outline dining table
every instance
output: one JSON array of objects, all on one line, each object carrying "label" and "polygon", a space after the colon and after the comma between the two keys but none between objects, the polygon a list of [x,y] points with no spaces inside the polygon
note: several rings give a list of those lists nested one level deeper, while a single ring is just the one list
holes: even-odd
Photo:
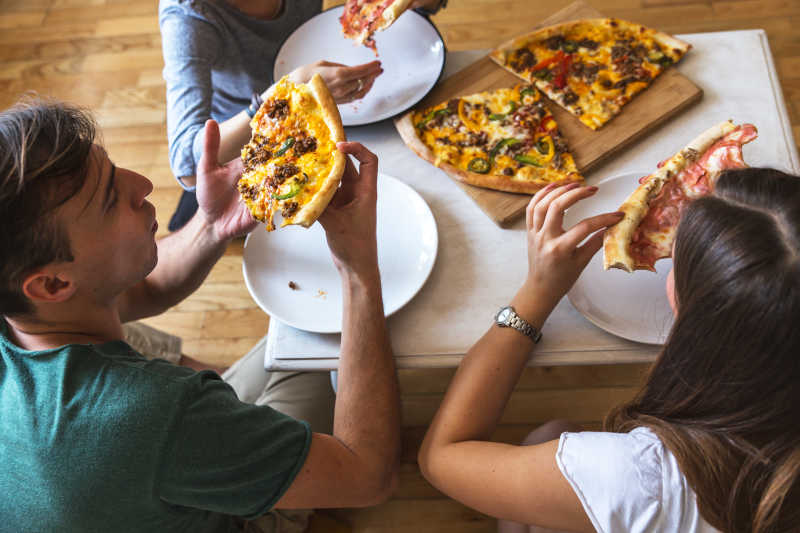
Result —
[{"label": "dining table", "polygon": [[[438,248],[435,263],[426,282],[406,305],[387,318],[390,339],[398,368],[456,367],[472,345],[493,323],[496,311],[508,303],[527,276],[526,230],[523,218],[504,229],[490,220],[464,191],[442,171],[414,154],[402,141],[391,118],[373,124],[345,128],[348,140],[361,142],[378,156],[380,171],[409,185],[424,199],[433,213],[438,233]],[[760,137],[745,148],[745,159],[750,166],[767,166],[798,174],[800,165],[786,108],[765,32],[756,29],[677,35],[692,45],[692,50],[675,68],[704,90],[702,99],[635,141],[584,176],[591,186],[609,177],[631,173],[650,174],[658,162],[670,156],[711,125],[730,119],[737,123],[755,123]],[[533,366],[640,363],[653,362],[662,345],[637,342],[613,334],[589,320],[565,297],[560,301],[542,328],[543,335],[529,364]],[[267,371],[336,370],[339,362],[340,333],[313,333],[292,327],[271,316],[263,362]],[[447,52],[443,79],[486,55],[487,50]],[[620,295],[618,299],[648,297],[629,293]],[[379,241],[379,247],[393,244]],[[661,325],[668,332],[669,323]]]}]

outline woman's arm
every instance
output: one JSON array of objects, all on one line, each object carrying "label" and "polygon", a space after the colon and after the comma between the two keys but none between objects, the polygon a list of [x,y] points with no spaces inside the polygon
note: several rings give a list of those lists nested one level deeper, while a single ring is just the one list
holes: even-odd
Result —
[{"label": "woman's arm", "polygon": [[[436,487],[453,498],[490,515],[523,523],[570,531],[594,531],[577,497],[558,469],[555,459],[557,441],[526,447],[488,442],[535,345],[532,340],[513,328],[503,328],[493,325],[470,350],[462,362],[428,431],[419,454],[419,463],[425,477]],[[529,269],[526,281],[510,302],[520,316],[537,328],[541,328],[554,307],[572,285],[602,243],[602,229],[619,221],[618,214],[605,214],[587,219],[565,232],[562,228],[564,210],[578,201],[595,193],[597,188],[581,187],[574,184],[560,187],[549,186],[535,195],[526,211]]]}]

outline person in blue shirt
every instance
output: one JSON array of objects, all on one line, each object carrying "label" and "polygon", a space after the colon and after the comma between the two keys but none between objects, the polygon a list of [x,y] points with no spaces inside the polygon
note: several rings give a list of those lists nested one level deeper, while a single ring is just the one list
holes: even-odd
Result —
[{"label": "person in blue shirt", "polygon": [[[159,23],[161,32],[166,86],[168,137],[171,169],[185,191],[169,226],[170,230],[180,228],[196,210],[196,199],[194,193],[196,167],[201,155],[203,140],[202,131],[206,120],[213,119],[219,122],[221,139],[218,157],[220,161],[228,161],[239,156],[240,150],[250,137],[249,121],[257,108],[258,99],[272,84],[273,63],[281,43],[304,22],[321,12],[321,0],[159,0]],[[316,72],[322,76],[337,103],[344,103],[359,99],[366,95],[383,69],[378,60],[360,65],[350,66],[325,61],[321,56],[320,61],[297,68],[289,75],[295,83],[306,83]],[[442,7],[446,0],[417,0],[410,6],[431,13]],[[323,56],[325,43],[317,43]]]},{"label": "person in blue shirt", "polygon": [[342,281],[344,300],[341,358],[332,435],[313,432],[308,424],[266,406],[242,402],[233,388],[213,371],[196,371],[158,359],[148,360],[124,341],[122,323],[158,314],[178,303],[200,285],[232,239],[257,227],[233,186],[243,171],[240,160],[219,164],[220,126],[211,119],[205,124],[201,156],[196,168],[197,212],[182,229],[156,241],[156,208],[146,199],[154,187],[146,177],[115,165],[96,139],[95,123],[86,112],[59,102],[25,101],[0,113],[0,285],[0,490],[0,530],[19,532],[231,532],[256,523],[262,531],[301,531],[281,523],[281,509],[372,505],[387,498],[396,483],[399,452],[399,402],[396,375],[383,312],[375,230],[377,158],[359,143],[340,143],[337,148],[361,161],[358,172],[349,160],[340,188],[320,220]]}]

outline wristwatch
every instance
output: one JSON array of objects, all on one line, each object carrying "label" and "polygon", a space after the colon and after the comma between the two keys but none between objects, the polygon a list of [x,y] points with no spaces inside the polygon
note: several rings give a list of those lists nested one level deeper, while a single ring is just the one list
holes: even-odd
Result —
[{"label": "wristwatch", "polygon": [[495,316],[496,324],[500,327],[510,327],[515,329],[526,335],[535,343],[539,342],[542,335],[540,331],[518,315],[512,306],[505,306],[499,310]]}]

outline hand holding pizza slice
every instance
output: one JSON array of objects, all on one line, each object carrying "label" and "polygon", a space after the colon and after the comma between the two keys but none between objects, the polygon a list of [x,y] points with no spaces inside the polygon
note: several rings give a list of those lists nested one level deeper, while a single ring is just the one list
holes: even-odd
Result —
[{"label": "hand holding pizza slice", "polygon": [[268,232],[275,229],[273,218],[278,211],[283,219],[281,226],[296,224],[308,227],[320,216],[338,188],[345,166],[345,157],[336,147],[336,143],[346,140],[338,109],[321,77],[316,73],[307,84],[293,84],[286,76],[268,90],[263,103],[251,121],[252,136],[250,142],[243,148],[241,156],[245,169],[237,185],[240,195],[255,219],[266,223]]},{"label": "hand holding pizza slice", "polygon": [[692,200],[712,193],[718,177],[723,170],[746,167],[742,154],[742,145],[757,138],[757,129],[751,124],[736,125],[728,121],[719,124],[704,132],[672,157],[661,163],[655,172],[640,179],[640,186],[628,197],[619,210],[626,215],[618,224],[606,231],[604,238],[604,269],[619,268],[630,272],[641,269],[655,271],[655,262],[660,259],[671,257],[675,233],[683,210]]}]

